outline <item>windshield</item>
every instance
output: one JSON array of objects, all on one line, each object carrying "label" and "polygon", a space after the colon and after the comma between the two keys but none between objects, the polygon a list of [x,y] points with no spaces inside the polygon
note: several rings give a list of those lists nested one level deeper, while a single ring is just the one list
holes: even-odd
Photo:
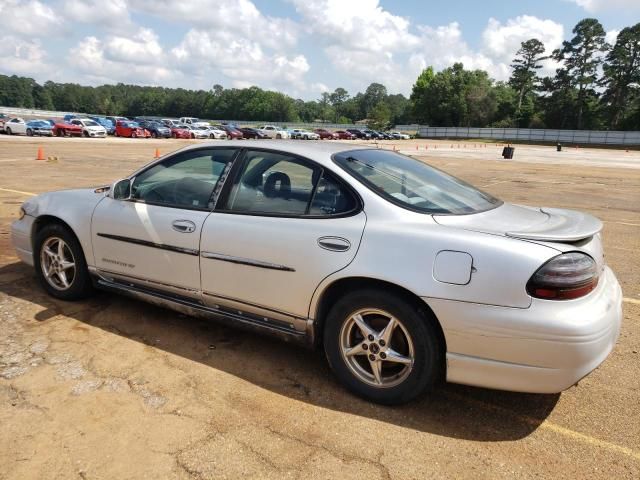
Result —
[{"label": "windshield", "polygon": [[333,161],[380,196],[399,206],[422,213],[437,214],[470,214],[488,210],[499,206],[502,202],[464,182],[418,160],[387,150],[365,150],[348,151],[336,154]]}]

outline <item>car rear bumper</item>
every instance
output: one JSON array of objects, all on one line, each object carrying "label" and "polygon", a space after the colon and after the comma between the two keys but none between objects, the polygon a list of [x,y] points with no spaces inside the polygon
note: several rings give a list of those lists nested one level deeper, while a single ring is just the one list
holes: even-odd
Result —
[{"label": "car rear bumper", "polygon": [[607,267],[603,272],[598,287],[588,295],[580,299],[564,301],[534,300],[529,308],[523,309],[475,304],[428,298],[424,298],[442,324],[447,344],[447,381],[489,388],[536,393],[555,393],[567,389],[599,366],[611,352],[619,336],[622,319],[622,292],[614,273]]},{"label": "car rear bumper", "polygon": [[35,218],[26,214],[22,219],[14,221],[11,226],[11,241],[19,260],[32,266],[34,265],[31,238],[31,233],[33,224]]}]

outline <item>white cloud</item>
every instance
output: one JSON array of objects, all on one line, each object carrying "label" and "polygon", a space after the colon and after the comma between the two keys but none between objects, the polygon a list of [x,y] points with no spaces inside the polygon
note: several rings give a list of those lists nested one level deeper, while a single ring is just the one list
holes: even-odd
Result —
[{"label": "white cloud", "polygon": [[90,24],[110,30],[125,31],[133,27],[126,0],[64,0],[62,7],[66,17],[77,22]]},{"label": "white cloud", "polygon": [[[561,47],[564,36],[564,26],[549,19],[541,19],[534,16],[524,15],[508,20],[504,24],[493,18],[489,19],[488,24],[483,33],[483,50],[487,56],[491,58],[494,64],[492,73],[499,79],[505,80],[510,72],[510,65],[522,42],[534,38],[540,40],[545,46],[547,55],[551,54],[553,50]],[[543,75],[553,73],[557,67],[557,63],[549,59],[542,62],[543,68],[539,73]]]},{"label": "white cloud", "polygon": [[49,69],[49,65],[46,64],[46,54],[39,40],[24,40],[11,35],[7,35],[0,37],[0,65],[2,65],[2,73],[30,76],[41,74]]},{"label": "white cloud", "polygon": [[610,11],[614,9],[618,9],[623,11],[640,10],[640,2],[637,0],[569,0],[591,13],[600,12],[605,10]]},{"label": "white cloud", "polygon": [[132,38],[121,36],[115,36],[106,42],[104,49],[105,58],[118,62],[133,63],[150,65],[157,64],[163,60],[164,53],[161,45],[159,44],[157,35],[151,29],[141,28]]},{"label": "white cloud", "polygon": [[2,0],[0,3],[0,31],[7,31],[26,36],[38,36],[59,35],[63,33],[64,23],[61,17],[49,6],[44,4],[37,0],[21,1],[23,0]]},{"label": "white cloud", "polygon": [[611,45],[615,45],[618,36],[620,32],[620,30],[618,30],[614,29],[614,30],[607,31],[605,37],[605,41]]},{"label": "white cloud", "polygon": [[185,36],[181,43],[171,51],[171,56],[177,67],[205,81],[217,70],[230,79],[234,86],[258,85],[267,88],[276,88],[289,92],[295,92],[306,89],[303,78],[310,68],[305,56],[300,54],[285,54],[278,51],[268,52],[260,43],[221,30],[207,31],[192,29]]},{"label": "white cloud", "polygon": [[418,42],[418,38],[409,32],[409,20],[392,14],[381,7],[378,0],[317,0],[313,1],[303,0],[291,0],[296,9],[305,19],[311,31],[318,34],[332,43],[341,45],[350,50],[387,51],[399,50],[414,47]]},{"label": "white cloud", "polygon": [[274,49],[284,49],[295,45],[298,37],[298,26],[291,19],[279,18],[263,15],[250,0],[226,0],[222,2],[218,0],[188,0],[184,1],[168,0],[138,0],[131,4],[131,8],[139,9],[142,13],[150,13],[172,22],[182,22],[198,30],[205,30],[209,32],[221,31],[233,34],[237,38],[249,39]]},{"label": "white cloud", "polygon": [[181,74],[165,67],[162,56],[150,56],[141,61],[137,55],[128,55],[123,47],[129,46],[139,52],[143,52],[155,49],[155,33],[143,29],[130,39],[122,37],[115,37],[105,42],[100,40],[94,36],[85,37],[78,45],[69,51],[68,61],[78,74],[91,83],[98,83],[102,82],[113,83],[120,82],[150,84],[154,85],[175,83]]}]

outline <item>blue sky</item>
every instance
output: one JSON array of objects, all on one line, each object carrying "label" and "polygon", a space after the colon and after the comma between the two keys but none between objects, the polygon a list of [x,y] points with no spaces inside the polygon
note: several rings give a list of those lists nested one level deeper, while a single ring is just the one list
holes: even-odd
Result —
[{"label": "blue sky", "polygon": [[[594,17],[601,21],[611,42],[620,29],[640,22],[640,0],[485,0],[411,1],[369,0],[105,0],[0,0],[0,73],[30,76],[38,80],[71,81],[83,84],[124,83],[208,89],[217,82],[226,88],[256,85],[306,99],[316,98],[324,91],[343,87],[353,94],[375,81],[385,84],[390,92],[408,94],[416,77],[425,66],[432,65],[439,70],[461,60],[467,67],[486,69],[496,81],[508,79],[510,62],[522,41],[534,37],[543,41],[549,52],[571,36],[571,29],[581,18]],[[552,74],[556,66],[549,60],[542,73]]]}]

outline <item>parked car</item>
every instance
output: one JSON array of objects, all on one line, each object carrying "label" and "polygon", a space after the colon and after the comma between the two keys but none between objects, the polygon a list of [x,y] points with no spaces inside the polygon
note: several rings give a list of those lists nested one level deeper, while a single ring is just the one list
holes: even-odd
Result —
[{"label": "parked car", "polygon": [[393,139],[397,139],[406,140],[410,139],[410,136],[406,134],[399,132],[392,132],[390,133],[393,138]]},{"label": "parked car", "polygon": [[6,135],[22,134],[26,134],[26,123],[24,119],[19,117],[13,117],[6,121],[4,125]]},{"label": "parked car", "polygon": [[364,139],[368,140],[372,138],[369,134],[362,130],[356,129],[347,129],[346,131],[350,133],[356,137],[358,139]]},{"label": "parked car", "polygon": [[315,133],[319,135],[320,139],[338,139],[340,135],[325,129],[319,128],[314,130]]},{"label": "parked car", "polygon": [[190,133],[190,138],[195,139],[207,139],[209,138],[209,134],[208,130],[198,128],[198,127],[191,125],[181,125],[180,129],[181,128],[188,130]]},{"label": "parked car", "polygon": [[171,129],[171,128],[178,127],[180,124],[179,120],[175,119],[169,119],[165,118],[160,120],[160,122],[167,127]]},{"label": "parked car", "polygon": [[[118,121],[130,121],[130,119],[126,117],[118,116],[106,116],[108,117],[104,117],[113,123],[115,129]],[[114,136],[115,134],[115,130],[114,131]]]},{"label": "parked car", "polygon": [[182,117],[179,119],[179,123],[183,125],[186,125],[198,127],[200,126],[207,127],[209,126],[209,123],[194,117]]},{"label": "parked car", "polygon": [[251,139],[268,139],[269,137],[262,132],[256,129],[248,127],[244,127],[246,128],[239,128],[239,129],[242,133],[244,138]]},{"label": "parked car", "polygon": [[32,120],[26,123],[26,136],[53,136],[52,126],[48,122],[44,120]]},{"label": "parked car", "polygon": [[387,132],[378,132],[382,137],[382,139],[387,140],[392,140],[393,138],[391,134]]},{"label": "parked car", "polygon": [[63,118],[64,123],[65,122],[69,122],[73,119],[80,118],[78,115],[74,114],[65,114]]},{"label": "parked car", "polygon": [[170,129],[157,121],[149,120],[143,120],[138,122],[141,127],[150,132],[152,138],[167,138],[171,137],[171,129]]},{"label": "parked car", "polygon": [[51,119],[45,121],[47,121],[51,126],[53,135],[58,136],[83,136],[83,130],[81,126],[76,125],[62,121]]},{"label": "parked car", "polygon": [[385,137],[382,134],[374,130],[368,129],[366,129],[362,132],[369,135],[369,138],[374,139],[382,139]]},{"label": "parked car", "polygon": [[107,132],[105,128],[100,125],[96,122],[88,118],[74,118],[69,121],[72,125],[76,125],[81,127],[83,136],[89,138],[106,138]]},{"label": "parked car", "polygon": [[208,138],[213,139],[227,139],[228,137],[226,131],[220,129],[214,126],[208,125],[210,126],[206,126],[195,127],[199,129],[206,131],[208,135]]},{"label": "parked car", "polygon": [[115,124],[110,120],[105,117],[99,117],[93,116],[95,117],[88,117],[98,123],[100,125],[104,127],[107,132],[108,135],[114,135],[115,133]]},{"label": "parked car", "polygon": [[150,138],[151,134],[148,130],[142,127],[137,123],[132,121],[128,121],[118,120],[116,126],[115,137],[142,138]]},{"label": "parked car", "polygon": [[285,130],[280,127],[272,125],[263,125],[256,127],[256,130],[259,130],[269,138],[274,139],[287,139],[291,137]]},{"label": "parked car", "polygon": [[293,129],[291,133],[291,138],[295,139],[312,140],[318,140],[321,138],[320,137],[317,133],[313,132],[303,129]]},{"label": "parked car", "polygon": [[234,126],[227,124],[220,125],[214,125],[214,128],[225,132],[228,139],[243,139],[244,135],[242,131]]},{"label": "parked car", "polygon": [[170,128],[171,133],[171,137],[175,139],[180,138],[185,139],[190,139],[191,137],[191,132],[189,129],[177,126],[175,126]]},{"label": "parked car", "polygon": [[352,140],[358,138],[353,134],[348,131],[344,130],[339,130],[334,133],[338,136],[338,139],[348,140]]},{"label": "parked car", "polygon": [[2,113],[0,113],[0,133],[4,133],[5,132],[4,128],[5,126],[5,122],[9,120],[9,118],[6,114]]},{"label": "parked car", "polygon": [[66,301],[87,297],[95,287],[240,327],[259,330],[311,346],[322,346],[334,374],[348,389],[372,401],[388,404],[406,402],[442,380],[478,386],[536,393],[553,393],[569,388],[604,361],[619,337],[622,315],[622,291],[602,252],[601,221],[586,213],[554,208],[533,208],[506,203],[420,161],[388,150],[302,142],[288,143],[264,141],[254,148],[226,143],[191,145],[146,166],[107,187],[58,191],[31,197],[21,206],[19,219],[12,224],[12,241],[19,259],[33,266],[41,285],[51,296]]}]

